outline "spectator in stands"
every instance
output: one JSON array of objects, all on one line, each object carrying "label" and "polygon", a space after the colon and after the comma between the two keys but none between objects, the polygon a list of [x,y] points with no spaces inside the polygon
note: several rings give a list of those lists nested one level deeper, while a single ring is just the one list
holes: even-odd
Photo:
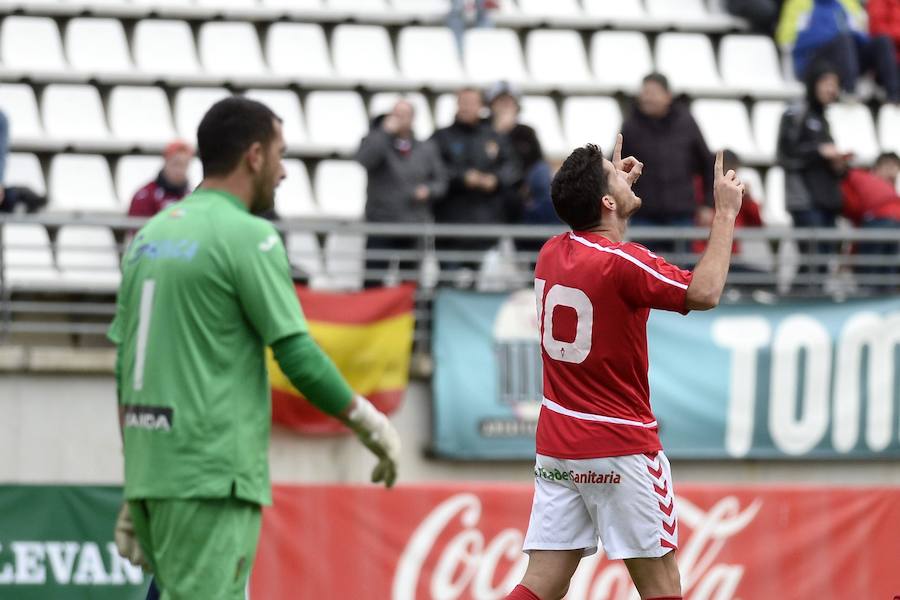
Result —
[{"label": "spectator in stands", "polygon": [[[519,163],[520,168],[519,173],[524,178],[524,153],[532,152],[534,147],[530,145],[529,140],[538,138],[533,128],[519,121],[520,111],[520,93],[517,89],[506,82],[500,81],[490,88],[486,95],[490,109],[490,123],[494,130],[501,135],[511,153],[511,157]],[[524,179],[520,179],[511,186],[506,192],[504,200],[504,208],[506,221],[510,223],[519,223],[523,217],[523,196],[521,192],[524,184]],[[519,148],[515,142],[524,140],[525,148]]]},{"label": "spectator in stands", "polygon": [[[897,192],[896,184],[900,169],[900,158],[895,152],[881,154],[877,159],[872,170],[850,169],[844,178],[841,187],[844,197],[843,215],[858,227],[869,228],[892,229],[900,232],[900,196]],[[900,245],[895,242],[863,242],[858,244],[858,253],[863,254],[897,256]],[[886,266],[873,268],[864,266],[857,270],[862,273],[877,273],[900,272],[900,268]]]},{"label": "spectator in stands", "polygon": [[[444,198],[436,200],[434,206],[435,221],[439,223],[474,224],[498,224],[504,221],[504,193],[520,179],[519,168],[502,136],[492,128],[490,122],[482,120],[483,102],[481,92],[473,88],[464,88],[457,93],[458,110],[454,123],[448,127],[436,131],[433,137],[448,172],[449,180],[448,191]],[[496,243],[496,238],[437,238],[437,250],[456,251],[485,251]],[[476,260],[442,261],[442,269],[456,270],[461,267],[477,270],[481,261]]]},{"label": "spectator in stands", "polygon": [[782,4],[782,0],[726,0],[725,7],[730,14],[747,19],[755,31],[770,35],[774,34]]},{"label": "spectator in stands", "polygon": [[900,75],[894,45],[889,37],[883,35],[869,36],[864,28],[866,14],[858,0],[786,0],[775,37],[782,47],[792,48],[795,76],[805,80],[809,72],[820,63],[828,63],[838,71],[844,91],[855,94],[859,75],[873,69],[878,82],[882,85],[889,100],[893,102],[900,102]]},{"label": "spectator in stands", "polygon": [[[805,101],[790,106],[782,117],[779,127],[777,150],[777,161],[785,170],[786,191],[786,208],[790,212],[796,227],[834,227],[836,216],[842,211],[843,200],[839,184],[841,176],[845,173],[852,154],[841,152],[834,144],[825,112],[826,106],[837,101],[840,90],[839,77],[835,70],[826,66],[820,66],[808,76]],[[814,246],[806,242],[799,242],[800,253],[815,259],[818,254],[830,254],[835,248],[832,243],[820,243]],[[825,272],[827,265],[821,263],[815,271]],[[809,272],[808,264],[802,264],[801,273]]]},{"label": "spectator in stands", "polygon": [[[630,221],[634,226],[695,226],[698,209],[695,181],[696,176],[702,179],[703,201],[706,207],[712,207],[713,173],[713,158],[695,121],[686,107],[674,102],[667,78],[659,73],[651,73],[644,78],[634,111],[622,125],[623,155],[640,157],[644,164],[644,173],[634,186],[634,191],[643,200],[642,211]],[[661,252],[674,252],[677,245],[654,241],[653,246]],[[686,250],[685,244],[678,244],[679,250]]]},{"label": "spectator in stands", "polygon": [[[489,11],[497,8],[497,0],[476,0],[472,2],[465,0],[452,0],[450,11],[447,18],[447,26],[452,30],[457,42],[458,51],[462,54],[464,34],[470,21],[477,27],[491,27],[493,24],[490,18]],[[467,13],[469,8],[475,12],[471,19]]]},{"label": "spectator in stands", "polygon": [[0,213],[10,213],[22,210],[29,213],[35,212],[47,204],[47,198],[39,195],[31,189],[23,187],[6,185],[6,170],[9,142],[9,124],[5,113],[0,109]]},{"label": "spectator in stands", "polygon": [[869,32],[873,37],[882,36],[890,38],[894,44],[896,60],[900,65],[900,0],[869,0],[866,7],[868,12],[869,20]]},{"label": "spectator in stands", "polygon": [[[431,204],[446,193],[447,175],[433,142],[416,140],[413,131],[414,107],[406,100],[399,100],[389,114],[380,116],[373,120],[370,132],[364,137],[356,154],[356,160],[366,168],[368,176],[365,216],[368,222],[390,222],[421,223],[431,221]],[[367,251],[383,252],[392,251],[411,251],[417,248],[417,238],[381,236],[368,236]],[[391,266],[391,261],[380,256],[366,259],[366,272],[384,271]],[[383,273],[366,278],[365,287],[380,285],[385,277]],[[397,262],[401,271],[413,270],[417,264],[415,260],[404,259]]]},{"label": "spectator in stands", "polygon": [[155,179],[137,191],[132,200],[128,212],[128,216],[141,217],[152,217],[169,205],[182,199],[190,190],[187,173],[190,162],[194,154],[192,147],[184,141],[177,140],[168,144],[163,151],[164,163],[163,167]]}]

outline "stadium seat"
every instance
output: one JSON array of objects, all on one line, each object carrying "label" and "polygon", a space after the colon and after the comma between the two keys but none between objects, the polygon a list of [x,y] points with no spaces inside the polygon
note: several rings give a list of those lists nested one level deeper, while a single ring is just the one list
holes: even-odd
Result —
[{"label": "stadium seat", "polygon": [[759,101],[754,104],[751,111],[751,117],[755,142],[760,155],[760,159],[769,162],[774,161],[776,156],[779,124],[787,106],[783,101]]},{"label": "stadium seat", "polygon": [[756,96],[786,96],[797,92],[797,84],[788,84],[782,76],[779,56],[773,40],[769,36],[755,35],[727,35],[722,38],[719,49],[719,64],[724,83],[736,92]]},{"label": "stadium seat", "polygon": [[321,215],[326,217],[356,220],[362,218],[366,199],[366,183],[367,179],[365,169],[354,161],[324,160],[317,167],[314,184],[315,196]]},{"label": "stadium seat", "polygon": [[378,14],[382,15],[388,11],[388,7],[385,0],[324,0],[325,6],[331,10],[349,12],[351,16],[359,17],[364,15],[368,16]]},{"label": "stadium seat", "polygon": [[109,18],[75,18],[68,23],[65,33],[65,45],[69,62],[72,68],[87,75],[95,76],[114,75],[118,78],[122,78],[135,75],[124,29],[120,20]]},{"label": "stadium seat", "polygon": [[685,91],[689,93],[701,95],[705,93],[721,93],[723,85],[716,68],[715,58],[709,36],[697,33],[662,33],[657,38],[655,50],[655,62],[658,70],[669,78],[669,82],[675,91]]},{"label": "stadium seat", "polygon": [[43,225],[27,223],[9,223],[2,225],[4,258],[3,264],[5,284],[14,289],[57,285],[59,281],[59,273],[54,264],[48,232]]},{"label": "stadium seat", "polygon": [[470,29],[465,32],[464,43],[464,64],[468,78],[480,84],[487,84],[502,80],[519,84],[526,82],[528,78],[518,37],[514,31],[509,29]]},{"label": "stadium seat", "polygon": [[460,85],[465,79],[456,44],[451,31],[445,27],[403,27],[400,32],[397,41],[397,54],[400,71],[406,80],[419,81],[438,87],[454,87]]},{"label": "stadium seat", "polygon": [[106,122],[106,118],[100,96],[96,88],[90,85],[64,84],[50,84],[45,88],[42,99],[42,115],[48,137],[59,142],[79,148],[91,148],[105,150],[121,148],[121,145],[113,141]]},{"label": "stadium seat", "polygon": [[201,162],[199,158],[195,156],[190,162],[188,170],[188,181],[194,186],[198,185],[203,180],[203,171]]},{"label": "stadium seat", "polygon": [[244,93],[246,97],[263,103],[275,112],[282,120],[283,133],[288,149],[293,150],[303,148],[308,142],[308,135],[306,129],[305,121],[298,97],[293,91],[285,90],[251,89]]},{"label": "stadium seat", "polygon": [[[840,150],[854,153],[854,163],[871,164],[880,152],[874,124],[870,110],[866,105],[859,103],[853,104],[832,104],[826,110],[826,117],[829,123],[833,139]],[[900,136],[900,130],[894,134]]]},{"label": "stadium seat", "polygon": [[544,154],[549,157],[565,157],[568,153],[568,147],[563,137],[558,111],[554,100],[548,96],[523,96],[520,101],[521,108],[520,121],[534,128],[540,141]]},{"label": "stadium seat", "polygon": [[768,226],[790,226],[793,222],[791,215],[787,212],[785,200],[785,175],[782,168],[777,166],[770,168],[766,174],[765,183],[765,201],[762,208],[762,218],[764,223]]},{"label": "stadium seat", "polygon": [[436,100],[434,113],[435,129],[439,129],[449,126],[454,122],[457,109],[457,96],[453,93],[440,94]]},{"label": "stadium seat", "polygon": [[733,24],[732,19],[726,14],[708,12],[703,0],[644,0],[649,20],[672,25],[680,29],[685,29],[693,31],[720,31],[728,28]]},{"label": "stadium seat", "polygon": [[385,28],[372,25],[338,25],[332,34],[331,46],[335,69],[339,77],[348,81],[368,83],[373,82],[385,82],[396,84],[399,77],[395,63],[390,39]]},{"label": "stadium seat", "polygon": [[155,77],[201,79],[201,70],[192,32],[188,23],[184,21],[160,20],[141,20],[136,24],[133,35],[133,45],[135,61],[138,69],[145,74]]},{"label": "stadium seat", "polygon": [[5,114],[9,123],[11,143],[15,146],[43,146],[47,140],[39,116],[37,101],[32,86],[25,84],[2,84],[0,88],[0,108]]},{"label": "stadium seat", "polygon": [[894,152],[900,154],[900,106],[886,104],[881,106],[877,119],[878,131],[882,150],[886,152]]},{"label": "stadium seat", "polygon": [[147,148],[158,149],[176,137],[169,101],[164,90],[157,87],[116,86],[110,93],[108,100],[108,116],[113,136],[118,140]]},{"label": "stadium seat", "polygon": [[[162,156],[126,155],[118,160],[115,170],[115,185],[119,202],[125,212],[129,208],[132,199],[137,191],[156,178],[163,165],[163,160]],[[188,182],[194,186],[199,180]]]},{"label": "stadium seat", "polygon": [[554,0],[552,3],[545,0],[518,0],[518,6],[522,14],[528,16],[532,16],[553,23],[573,23],[583,18],[582,10],[578,0]]},{"label": "stadium seat", "polygon": [[7,155],[4,185],[8,187],[21,186],[29,188],[39,195],[46,196],[46,185],[40,161],[36,155],[29,153],[22,153],[12,152]]},{"label": "stadium seat", "polygon": [[107,161],[103,156],[84,154],[57,154],[51,161],[49,171],[49,197],[48,210],[55,212],[96,213],[109,212],[123,213],[126,211],[118,201],[114,191],[112,179]]},{"label": "stadium seat", "polygon": [[[609,90],[620,90],[631,93],[638,90],[644,76],[654,70],[650,47],[646,37],[643,33],[632,31],[602,31],[594,34],[591,39],[590,54],[592,68],[596,83]],[[628,56],[628,61],[610,59],[619,56]]]},{"label": "stadium seat", "polygon": [[340,152],[346,153],[355,151],[364,135],[368,132],[369,126],[367,115],[361,98],[358,93],[339,91],[313,91],[306,97],[306,108],[308,128],[310,140],[314,145]]},{"label": "stadium seat", "polygon": [[421,93],[410,93],[402,94],[391,92],[382,92],[372,95],[369,104],[369,116],[373,118],[390,112],[401,97],[410,102],[415,109],[413,127],[415,137],[420,140],[425,140],[429,138],[435,129],[428,101]]},{"label": "stadium seat", "polygon": [[278,22],[269,27],[265,40],[265,56],[272,74],[298,79],[308,82],[332,81],[335,76],[325,35],[321,25],[308,23],[286,23]]},{"label": "stadium seat", "polygon": [[317,287],[324,287],[335,290],[357,290],[362,287],[364,271],[364,263],[366,236],[340,232],[328,233],[325,244],[324,251],[325,282]]},{"label": "stadium seat", "polygon": [[281,218],[288,218],[310,216],[318,213],[317,207],[313,200],[312,191],[306,166],[302,161],[295,159],[287,159],[283,161],[286,176],[276,190],[275,203],[275,210]]},{"label": "stadium seat", "polygon": [[419,21],[442,22],[447,15],[449,10],[448,2],[445,0],[389,0],[394,11],[403,14],[408,15],[413,19]]},{"label": "stadium seat", "polygon": [[256,0],[195,0],[197,5],[203,7],[208,7],[214,9],[224,10],[233,9],[253,9],[259,6]]},{"label": "stadium seat", "polygon": [[613,149],[616,135],[621,130],[622,114],[618,103],[612,97],[569,97],[564,100],[562,106],[562,118],[564,134],[568,150],[590,143],[598,144],[606,155],[610,155]]},{"label": "stadium seat", "polygon": [[92,290],[114,292],[118,287],[120,279],[118,252],[112,231],[108,227],[65,225],[60,228],[56,238],[57,266],[61,274],[63,282],[69,285]]},{"label": "stadium seat", "polygon": [[317,17],[323,11],[322,0],[260,0],[264,8],[279,9],[288,9],[289,14],[307,16],[312,15]]},{"label": "stadium seat", "polygon": [[6,69],[22,71],[31,76],[45,77],[55,80],[72,79],[72,74],[63,56],[63,48],[59,30],[55,21],[47,17],[8,16],[3,21],[0,31],[0,61]]},{"label": "stadium seat", "polygon": [[315,233],[293,231],[286,234],[286,248],[290,264],[304,273],[308,277],[311,287],[319,280],[324,270],[322,259],[322,252]]},{"label": "stadium seat", "polygon": [[528,66],[532,80],[536,83],[564,89],[577,88],[583,89],[593,87],[585,50],[580,34],[571,30],[544,30],[531,31],[527,37],[525,46]]},{"label": "stadium seat", "polygon": [[725,149],[729,149],[737,153],[744,162],[757,162],[760,154],[756,147],[751,130],[750,122],[745,106],[739,100],[700,99],[693,102],[691,106],[691,112],[698,125],[711,152]]},{"label": "stadium seat", "polygon": [[196,144],[196,130],[203,116],[215,102],[230,96],[228,90],[221,88],[194,88],[186,87],[179,89],[176,93],[174,101],[174,111],[176,130],[179,136],[192,144]]},{"label": "stadium seat", "polygon": [[649,21],[643,6],[642,0],[619,0],[615,2],[608,0],[582,0],[585,16],[596,21],[611,23],[623,29],[654,29],[654,22]]},{"label": "stadium seat", "polygon": [[268,69],[263,60],[261,47],[254,25],[248,22],[207,22],[200,25],[198,43],[201,63],[205,71],[211,75],[234,81],[243,81],[262,82],[273,79],[268,75]]}]

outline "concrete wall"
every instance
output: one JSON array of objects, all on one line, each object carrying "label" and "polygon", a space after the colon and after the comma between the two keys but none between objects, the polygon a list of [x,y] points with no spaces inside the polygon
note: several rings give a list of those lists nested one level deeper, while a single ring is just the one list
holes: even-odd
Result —
[{"label": "concrete wall", "polygon": [[[86,483],[119,484],[122,476],[121,446],[117,430],[114,385],[110,376],[0,375],[0,483]],[[672,461],[677,481],[756,483],[768,482],[900,485],[900,461]],[[404,406],[393,418],[405,443],[400,468],[401,482],[418,482],[443,480],[532,481],[531,466],[528,461],[488,463],[458,462],[426,459],[423,451],[428,442],[430,423],[430,392],[426,383],[416,382],[411,385]],[[273,481],[284,483],[336,482],[366,482],[374,461],[353,438],[304,438],[277,428],[273,433],[271,459]]]}]

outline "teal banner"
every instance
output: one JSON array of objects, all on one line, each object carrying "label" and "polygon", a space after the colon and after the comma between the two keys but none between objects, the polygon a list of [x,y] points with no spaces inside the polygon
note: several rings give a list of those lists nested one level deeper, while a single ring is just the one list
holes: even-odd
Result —
[{"label": "teal banner", "polygon": [[150,580],[137,568],[118,556],[113,540],[113,529],[122,498],[121,488],[113,487],[0,485],[0,598],[23,600],[144,600]]},{"label": "teal banner", "polygon": [[[677,458],[853,458],[900,457],[900,298],[839,303],[824,301],[770,305],[730,305],[686,316],[654,310],[648,323],[651,399],[667,454]],[[459,459],[528,459],[533,457],[536,420],[542,396],[541,368],[534,297],[531,291],[494,295],[448,290],[440,292],[435,303],[433,351],[435,360],[433,445],[436,454]]]}]

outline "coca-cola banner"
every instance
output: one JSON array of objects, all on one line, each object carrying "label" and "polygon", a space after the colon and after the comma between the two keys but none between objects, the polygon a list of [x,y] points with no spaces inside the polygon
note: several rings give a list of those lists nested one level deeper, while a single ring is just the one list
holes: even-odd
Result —
[{"label": "coca-cola banner", "polygon": [[[648,323],[651,399],[667,454],[674,458],[900,457],[900,298],[838,302],[823,301],[769,305],[725,305],[711,311],[682,315],[654,310]],[[532,458],[534,451],[534,432],[542,394],[540,351],[533,293],[527,290],[510,294],[484,294],[443,289],[435,302],[433,353],[435,357],[433,443],[435,452],[446,457],[465,459]]]},{"label": "coca-cola banner", "polygon": [[[274,507],[265,510],[263,532],[251,585],[251,597],[272,600],[499,600],[518,582],[527,563],[521,547],[532,498],[531,485],[459,485],[404,486],[388,491],[373,487],[321,486],[276,486]],[[900,530],[900,489],[877,488],[684,486],[678,487],[676,503],[680,527],[679,563],[686,600],[890,600],[900,593],[897,535]],[[622,562],[606,560],[601,549],[597,555],[583,560],[567,595],[568,600],[639,600]]]}]

